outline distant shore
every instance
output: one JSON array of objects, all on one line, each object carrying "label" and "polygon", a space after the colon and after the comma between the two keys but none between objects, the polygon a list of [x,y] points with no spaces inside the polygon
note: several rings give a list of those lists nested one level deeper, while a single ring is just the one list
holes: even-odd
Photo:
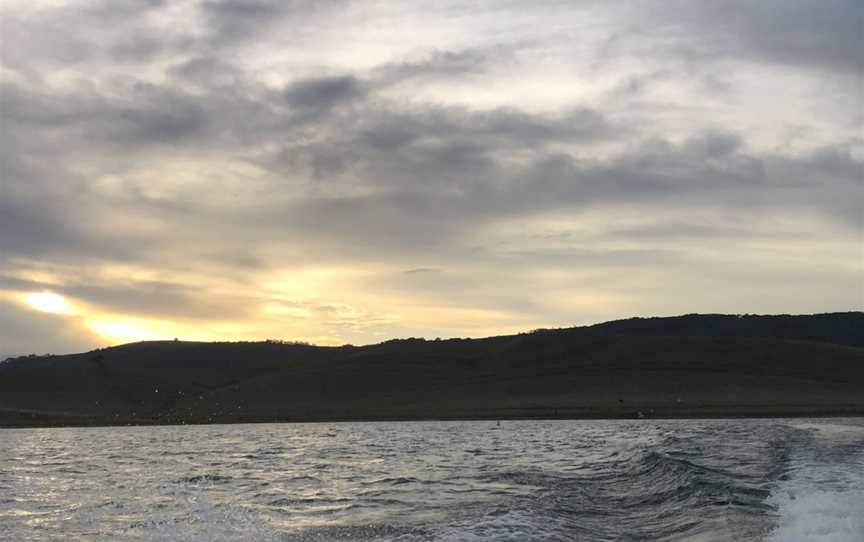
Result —
[{"label": "distant shore", "polygon": [[505,419],[613,419],[864,416],[864,312],[806,316],[746,317],[716,315],[627,320],[582,328],[550,330],[481,339],[422,340],[406,339],[365,346],[324,347],[275,341],[255,343],[188,343],[181,341],[141,342],[85,353],[60,356],[27,356],[0,365],[0,427],[34,427],[228,423]]},{"label": "distant shore", "polygon": [[264,417],[237,417],[226,419],[119,418],[96,416],[91,417],[52,415],[37,413],[17,413],[0,410],[0,429],[32,428],[147,426],[215,425],[226,424],[295,423],[388,422],[473,421],[558,420],[631,420],[718,419],[821,418],[864,417],[864,408],[853,406],[848,408],[816,409],[806,407],[794,408],[773,408],[705,409],[649,411],[636,410],[631,412],[561,412],[554,409],[536,409],[532,411],[491,413],[448,416],[422,415],[410,416],[400,415],[368,417],[357,416],[268,418]]}]

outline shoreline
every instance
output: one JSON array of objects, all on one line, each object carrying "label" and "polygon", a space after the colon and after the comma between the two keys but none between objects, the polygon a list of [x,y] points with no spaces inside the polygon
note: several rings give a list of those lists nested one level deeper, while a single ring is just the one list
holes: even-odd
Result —
[{"label": "shoreline", "polygon": [[109,420],[102,417],[69,416],[71,419],[62,420],[57,417],[43,417],[36,419],[24,416],[14,420],[0,414],[0,429],[54,429],[69,428],[183,426],[262,424],[347,423],[449,422],[454,421],[557,421],[606,420],[610,421],[691,420],[750,419],[864,418],[864,408],[851,407],[843,409],[838,408],[826,409],[811,408],[805,409],[773,409],[733,411],[717,409],[703,412],[658,412],[639,415],[640,411],[611,415],[607,413],[583,413],[579,415],[555,414],[544,412],[518,414],[466,416],[339,416],[258,417],[223,419],[160,419],[147,418]]},{"label": "shoreline", "polygon": [[864,323],[864,313],[819,316],[771,317],[698,316],[613,322],[599,327],[550,330],[492,338],[432,341],[405,339],[358,347],[319,347],[275,342],[225,343],[142,342],[87,353],[20,359],[0,367],[0,427],[48,427],[369,421],[544,419],[682,419],[864,416],[864,347],[855,331]]}]

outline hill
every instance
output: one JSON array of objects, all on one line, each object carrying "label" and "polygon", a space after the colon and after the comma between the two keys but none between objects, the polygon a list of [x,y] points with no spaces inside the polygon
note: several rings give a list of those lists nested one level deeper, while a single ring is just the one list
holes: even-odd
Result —
[{"label": "hill", "polygon": [[679,317],[630,319],[589,326],[487,338],[438,340],[405,339],[364,346],[325,347],[272,341],[248,343],[142,342],[73,355],[15,358],[0,365],[0,426],[31,425],[176,423],[459,418],[864,415],[864,312],[801,316],[688,315]]}]

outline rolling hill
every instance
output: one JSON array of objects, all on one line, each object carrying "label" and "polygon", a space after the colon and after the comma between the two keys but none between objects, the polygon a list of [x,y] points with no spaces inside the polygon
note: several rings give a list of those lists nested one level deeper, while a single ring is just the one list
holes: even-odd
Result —
[{"label": "rolling hill", "polygon": [[14,358],[0,364],[0,426],[15,426],[349,420],[483,418],[774,416],[864,415],[864,312],[798,316],[689,315],[667,318],[635,318],[588,326],[486,338],[437,340],[403,339],[365,346],[324,347],[279,341],[214,343],[174,341],[140,342],[78,354]]}]

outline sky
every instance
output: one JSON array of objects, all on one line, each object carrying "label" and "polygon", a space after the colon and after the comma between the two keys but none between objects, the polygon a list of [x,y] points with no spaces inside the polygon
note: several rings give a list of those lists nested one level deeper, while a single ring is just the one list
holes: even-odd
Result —
[{"label": "sky", "polygon": [[136,340],[299,340],[322,344],[367,344],[395,337],[475,337],[641,316],[701,313],[803,313],[860,310],[864,304],[864,140],[862,2],[855,0],[787,0],[696,2],[682,0],[406,2],[186,0],[3,0],[0,11],[0,356],[78,351]]}]

